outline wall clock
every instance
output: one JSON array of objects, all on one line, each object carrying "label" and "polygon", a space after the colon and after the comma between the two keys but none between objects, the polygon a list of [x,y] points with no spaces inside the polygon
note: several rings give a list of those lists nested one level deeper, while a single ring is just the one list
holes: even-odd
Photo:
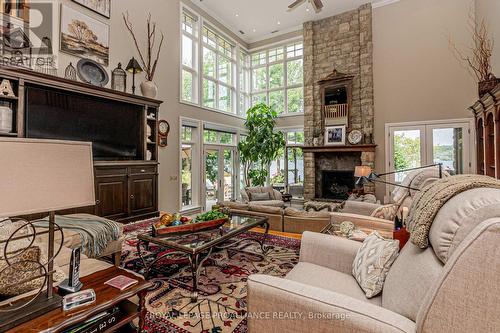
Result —
[{"label": "wall clock", "polygon": [[160,147],[164,147],[168,146],[168,135],[170,131],[170,127],[169,123],[165,120],[160,120],[158,124],[158,143]]}]

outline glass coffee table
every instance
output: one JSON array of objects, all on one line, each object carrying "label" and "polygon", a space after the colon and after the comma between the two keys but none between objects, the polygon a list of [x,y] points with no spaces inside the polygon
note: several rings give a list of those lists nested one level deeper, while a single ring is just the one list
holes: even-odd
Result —
[{"label": "glass coffee table", "polygon": [[[162,235],[154,237],[151,233],[138,235],[137,250],[144,267],[144,277],[147,279],[152,268],[161,260],[166,257],[174,255],[183,254],[187,255],[190,263],[193,281],[192,290],[191,301],[196,303],[198,296],[198,280],[203,263],[208,259],[214,249],[227,249],[235,246],[241,243],[252,241],[258,243],[263,254],[266,255],[269,249],[265,244],[268,235],[269,227],[268,219],[264,217],[237,215],[232,215],[227,223],[222,227],[210,230],[181,235]],[[175,250],[175,251],[163,254],[152,261],[148,263],[143,256],[141,250],[141,246],[148,248],[149,244],[154,244],[166,248]],[[255,227],[263,227],[265,230],[261,237],[239,239],[231,241],[237,236]]]}]

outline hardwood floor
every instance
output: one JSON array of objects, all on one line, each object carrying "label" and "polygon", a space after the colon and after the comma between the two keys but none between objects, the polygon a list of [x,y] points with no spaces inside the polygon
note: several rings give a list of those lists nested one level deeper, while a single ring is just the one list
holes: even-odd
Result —
[{"label": "hardwood floor", "polygon": [[[280,236],[297,239],[301,239],[302,238],[302,234],[289,233],[283,232],[269,230],[269,234],[274,235]],[[260,228],[255,228],[251,230],[251,231],[263,233],[264,231],[264,229]]]}]

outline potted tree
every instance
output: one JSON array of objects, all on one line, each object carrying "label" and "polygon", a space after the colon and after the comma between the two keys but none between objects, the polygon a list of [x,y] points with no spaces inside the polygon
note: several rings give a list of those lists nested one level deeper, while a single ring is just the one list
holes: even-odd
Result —
[{"label": "potted tree", "polygon": [[248,111],[245,123],[248,133],[245,140],[239,143],[238,148],[242,165],[244,171],[246,186],[263,186],[268,176],[268,169],[271,162],[277,158],[285,144],[284,133],[275,130],[277,113],[268,106],[264,104],[257,104]]}]

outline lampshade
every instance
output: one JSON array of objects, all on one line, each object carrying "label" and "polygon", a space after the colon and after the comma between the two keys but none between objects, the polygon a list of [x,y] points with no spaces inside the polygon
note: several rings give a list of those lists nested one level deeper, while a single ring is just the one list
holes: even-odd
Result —
[{"label": "lampshade", "polygon": [[371,174],[372,170],[371,167],[367,166],[356,166],[354,175],[356,178],[367,177]]},{"label": "lampshade", "polygon": [[134,58],[131,58],[125,70],[131,73],[134,73],[134,70],[136,74],[139,73],[143,72],[143,70],[138,61]]},{"label": "lampshade", "polygon": [[0,173],[2,178],[0,196],[0,216],[9,217],[54,211],[95,205],[95,198],[92,149],[91,143],[47,140],[0,138]]}]

